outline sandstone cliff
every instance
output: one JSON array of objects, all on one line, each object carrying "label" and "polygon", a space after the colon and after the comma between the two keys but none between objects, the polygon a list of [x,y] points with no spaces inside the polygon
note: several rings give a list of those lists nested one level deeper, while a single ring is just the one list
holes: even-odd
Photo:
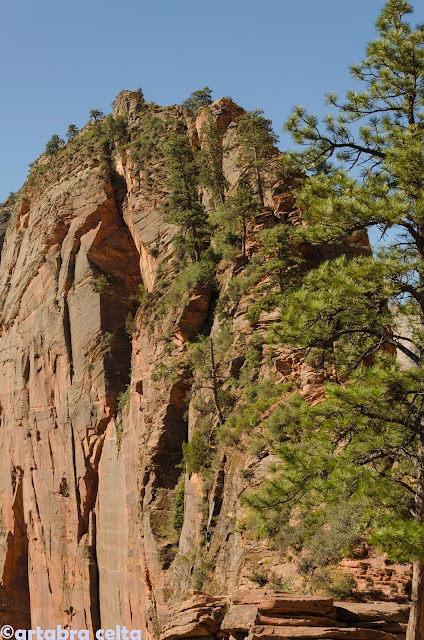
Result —
[{"label": "sandstone cliff", "polygon": [[[269,164],[263,209],[248,226],[247,258],[223,259],[218,266],[215,283],[189,282],[186,289],[169,296],[167,292],[179,271],[172,242],[176,228],[165,221],[166,169],[158,145],[177,120],[184,127],[193,147],[200,146],[204,109],[195,116],[188,110],[147,104],[137,93],[124,91],[116,98],[114,117],[126,123],[128,140],[105,150],[90,124],[51,160],[44,155],[34,164],[24,189],[3,207],[8,224],[1,256],[0,281],[0,447],[3,462],[0,471],[0,620],[18,627],[68,625],[77,628],[106,628],[121,624],[142,629],[146,639],[245,634],[258,637],[335,637],[333,628],[352,627],[356,614],[335,613],[332,603],[300,608],[292,601],[290,613],[279,605],[259,604],[273,590],[298,592],[306,585],[298,570],[299,560],[281,552],[270,540],[258,538],[246,525],[247,511],[240,498],[245,491],[260,484],[276,457],[263,435],[262,421],[281,397],[295,389],[312,402],[323,396],[323,382],[331,376],[280,345],[265,342],[279,315],[263,309],[254,324],[245,316],[256,297],[248,287],[231,296],[233,284],[257,250],[258,233],[277,224],[299,224],[300,212],[291,192],[294,182],[278,174],[278,152]],[[394,565],[363,545],[354,558],[342,561],[341,570],[355,574],[358,592],[405,599],[411,574],[408,566]],[[240,179],[237,121],[243,111],[228,98],[214,102],[209,109],[223,134],[223,169],[231,194]],[[202,368],[212,339],[221,381],[232,379],[237,388],[232,401],[244,408],[232,427],[219,425],[211,384]],[[404,614],[387,619],[380,613],[367,618],[360,636],[347,633],[336,637],[387,638],[404,631]],[[183,443],[194,442],[208,433],[209,448],[190,470],[183,467]],[[153,118],[156,130],[147,156],[136,155]],[[282,628],[330,627],[314,635],[288,635]],[[194,360],[188,356],[187,346],[199,333],[204,339]],[[206,210],[213,210],[211,195],[206,188],[200,193]],[[186,609],[182,603],[193,595],[193,588],[208,593],[209,597],[195,594]],[[323,247],[320,257],[328,257],[335,248]],[[352,250],[367,250],[364,238]],[[176,610],[183,620],[172,629]],[[248,387],[255,404],[242,395]]]}]

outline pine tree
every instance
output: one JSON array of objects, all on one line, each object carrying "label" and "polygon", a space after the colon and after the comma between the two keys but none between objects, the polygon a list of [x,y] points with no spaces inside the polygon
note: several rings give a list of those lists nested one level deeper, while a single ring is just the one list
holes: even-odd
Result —
[{"label": "pine tree", "polygon": [[217,219],[221,218],[225,223],[241,240],[241,249],[243,259],[246,255],[247,225],[259,211],[260,206],[257,199],[254,194],[248,178],[245,174],[240,179],[237,191],[234,195],[228,198],[225,206],[222,210],[222,214]]},{"label": "pine tree", "polygon": [[89,115],[91,120],[95,122],[104,117],[104,113],[100,110],[96,109],[91,109]]},{"label": "pine tree", "polygon": [[52,156],[65,144],[63,139],[60,138],[57,134],[53,134],[50,140],[47,142],[46,147],[46,153]]},{"label": "pine tree", "polygon": [[212,102],[212,91],[207,85],[203,88],[195,91],[191,93],[189,97],[182,103],[182,107],[191,109],[194,114],[203,106],[209,106]]},{"label": "pine tree", "polygon": [[170,193],[167,204],[169,211],[167,217],[168,221],[180,227],[180,232],[176,238],[176,242],[182,253],[188,255],[198,262],[201,260],[202,247],[209,237],[210,233],[207,216],[199,199],[198,188],[198,174],[196,162],[186,133],[174,133],[164,147],[166,166],[168,176],[167,185]]},{"label": "pine tree", "polygon": [[291,224],[289,223],[279,223],[274,227],[262,231],[259,238],[261,245],[260,252],[266,258],[261,271],[262,276],[267,278],[268,288],[272,289],[276,286],[280,295],[284,295],[287,290],[299,284],[300,279],[306,268],[307,262],[300,249],[296,244],[297,237]]},{"label": "pine tree", "polygon": [[222,134],[211,113],[208,113],[207,120],[202,124],[200,132],[200,141],[201,149],[197,157],[199,172],[199,180],[201,185],[211,190],[216,206],[224,204],[225,200],[225,194],[228,187],[228,182],[224,175],[222,167],[223,155],[223,145]]},{"label": "pine tree", "polygon": [[74,124],[70,124],[68,127],[66,135],[66,136],[69,142],[70,141],[74,139],[78,132],[78,127]]},{"label": "pine tree", "polygon": [[[376,23],[378,38],[368,45],[364,62],[351,68],[353,76],[364,84],[363,92],[350,90],[342,103],[331,93],[327,101],[336,111],[325,118],[322,129],[316,117],[307,113],[303,107],[296,108],[286,125],[297,143],[306,147],[304,151],[287,155],[286,165],[310,172],[298,197],[305,207],[307,227],[300,233],[302,240],[318,245],[324,242],[356,245],[356,257],[342,257],[324,263],[309,272],[301,288],[287,297],[282,317],[281,340],[306,349],[320,366],[332,366],[337,380],[328,388],[329,398],[312,409],[302,402],[294,419],[288,407],[282,412],[280,453],[283,463],[281,473],[256,501],[256,507],[274,510],[285,504],[330,504],[336,500],[360,500],[374,539],[394,557],[413,559],[412,607],[406,640],[416,640],[424,638],[424,195],[424,26],[412,29],[404,17],[413,11],[405,0],[387,0]],[[374,255],[363,251],[363,233],[373,225],[386,241]],[[394,356],[396,349],[408,364],[401,367]]]},{"label": "pine tree", "polygon": [[271,121],[262,116],[263,111],[259,110],[245,112],[239,119],[237,133],[241,148],[239,163],[240,167],[254,177],[260,202],[264,206],[263,183],[263,172],[269,159],[275,154],[275,145],[278,139],[272,129]]}]

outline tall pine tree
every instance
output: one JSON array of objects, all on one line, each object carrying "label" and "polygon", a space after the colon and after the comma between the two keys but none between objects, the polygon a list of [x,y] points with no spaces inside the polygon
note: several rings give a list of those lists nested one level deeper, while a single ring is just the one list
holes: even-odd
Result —
[{"label": "tall pine tree", "polygon": [[200,262],[202,247],[209,237],[210,231],[207,215],[199,199],[198,188],[198,171],[194,156],[187,135],[183,132],[175,132],[164,147],[166,166],[168,177],[167,184],[169,191],[167,220],[181,228],[176,237],[176,244],[181,253],[189,256],[195,261]]},{"label": "tall pine tree", "polygon": [[200,139],[201,149],[197,156],[199,171],[199,181],[205,187],[211,189],[216,207],[225,203],[225,196],[228,185],[228,181],[225,177],[222,166],[223,158],[223,146],[222,133],[213,117],[211,113],[208,113],[207,119],[202,125],[200,131]]},{"label": "tall pine tree", "polygon": [[261,110],[247,111],[240,117],[238,123],[237,134],[241,147],[239,162],[239,166],[253,177],[256,185],[258,195],[262,206],[264,205],[263,180],[263,174],[268,161],[276,153],[275,146],[278,139],[272,129],[271,121],[263,117]]},{"label": "tall pine tree", "polygon": [[[300,289],[288,296],[282,315],[281,339],[306,350],[323,366],[332,366],[339,380],[328,388],[329,398],[314,409],[301,402],[295,420],[288,406],[282,413],[280,454],[283,460],[278,476],[253,503],[265,512],[308,501],[323,505],[339,500],[362,500],[374,539],[394,557],[413,560],[412,605],[406,640],[424,639],[424,211],[424,26],[413,29],[404,18],[413,11],[405,0],[387,0],[376,23],[377,38],[367,46],[365,61],[351,68],[353,76],[363,84],[363,91],[349,91],[344,101],[329,93],[328,101],[333,110],[322,122],[299,106],[285,125],[297,143],[305,148],[286,157],[286,164],[309,173],[298,196],[306,211],[307,228],[300,233],[301,239],[317,245],[322,243],[361,244],[364,232],[371,227],[378,229],[385,243],[374,255],[339,258],[311,270]],[[392,354],[396,350],[403,354],[405,364],[401,367]]]}]

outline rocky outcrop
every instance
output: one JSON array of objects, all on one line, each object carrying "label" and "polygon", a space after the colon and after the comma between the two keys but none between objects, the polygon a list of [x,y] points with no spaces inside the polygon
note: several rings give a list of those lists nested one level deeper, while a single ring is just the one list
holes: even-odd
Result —
[{"label": "rocky outcrop", "polygon": [[[298,224],[300,213],[292,193],[293,183],[270,172],[263,211],[248,225],[247,256],[221,262],[215,285],[194,283],[167,306],[163,292],[179,270],[172,243],[176,228],[166,221],[163,209],[166,193],[163,155],[153,150],[148,172],[139,168],[132,149],[153,117],[161,121],[165,132],[177,118],[185,127],[194,148],[200,144],[205,109],[195,115],[176,106],[165,108],[147,104],[137,92],[122,92],[115,102],[115,114],[126,118],[130,141],[107,154],[95,140],[95,125],[90,124],[52,160],[43,155],[33,166],[25,189],[5,206],[8,226],[1,255],[0,284],[0,447],[3,458],[0,474],[0,622],[17,626],[51,628],[58,624],[93,630],[121,625],[142,630],[144,640],[187,638],[349,638],[402,638],[405,608],[396,620],[378,613],[335,607],[330,599],[283,596],[255,587],[265,574],[265,584],[294,579],[294,589],[303,587],[296,559],[286,559],[271,542],[249,535],[241,495],[267,478],[276,456],[261,440],[257,451],[252,445],[251,416],[244,417],[243,428],[218,445],[215,436],[220,425],[217,384],[225,391],[226,379],[246,380],[246,388],[270,378],[273,386],[296,384],[310,403],[323,398],[323,382],[333,375],[304,362],[303,355],[265,344],[264,337],[276,321],[275,312],[261,313],[255,329],[245,316],[256,297],[248,289],[222,307],[232,281],[258,249],[257,233],[281,223]],[[223,134],[223,168],[231,194],[240,178],[237,120],[243,110],[227,98],[213,103],[210,110]],[[199,432],[202,436],[190,473],[183,470],[183,449]],[[186,349],[200,332],[208,348],[194,365]],[[210,463],[206,471],[195,458],[207,440]],[[202,370],[214,344],[218,353],[213,374]],[[390,580],[401,588],[409,578],[400,566]],[[271,415],[276,399],[256,410],[261,419]],[[369,588],[366,574],[358,589],[365,598]],[[212,206],[207,190],[201,195],[206,211]],[[260,441],[262,424],[259,418],[252,428]],[[364,238],[353,247],[353,252],[367,250]],[[345,564],[344,571],[354,573],[359,567]],[[208,594],[193,592],[193,587],[208,590]],[[395,597],[389,586],[383,595]]]},{"label": "rocky outcrop", "polygon": [[300,638],[307,640],[327,638],[361,640],[393,640],[404,639],[410,606],[391,603],[370,603],[364,604],[342,603],[334,603],[331,598],[283,595],[274,593],[241,592],[228,597],[216,598],[197,593],[178,607],[172,614],[171,620],[164,628],[160,640],[175,640],[179,638],[228,638],[232,640],[281,638],[290,639]]}]

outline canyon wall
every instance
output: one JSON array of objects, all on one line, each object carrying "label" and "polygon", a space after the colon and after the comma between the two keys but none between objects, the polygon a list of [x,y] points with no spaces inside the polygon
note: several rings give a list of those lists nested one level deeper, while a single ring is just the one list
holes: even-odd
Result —
[{"label": "canyon wall", "polygon": [[[249,630],[258,620],[258,603],[270,588],[292,581],[293,591],[301,587],[296,562],[278,551],[271,541],[253,536],[245,526],[247,511],[240,496],[267,476],[276,456],[268,446],[251,447],[252,433],[232,441],[213,442],[209,473],[183,470],[183,443],[191,441],[198,425],[213,409],[212,392],[186,360],[186,345],[199,334],[219,342],[226,331],[226,345],[220,363],[222,376],[237,379],[247,368],[246,354],[256,335],[264,335],[276,320],[275,312],[262,313],[254,329],[246,314],[255,298],[248,290],[235,302],[220,308],[231,281],[247,263],[239,256],[220,265],[216,285],[196,283],[159,315],[154,305],[159,280],[176,278],[178,266],[172,241],[177,228],[165,221],[166,182],[164,158],[153,157],[148,177],[141,177],[129,148],[115,147],[105,163],[89,138],[93,125],[89,125],[53,160],[44,155],[37,160],[21,193],[6,208],[9,219],[1,256],[0,281],[0,450],[3,458],[0,473],[0,621],[20,628],[65,626],[95,630],[120,624],[143,630],[144,638],[209,636],[219,631],[222,615],[217,624],[168,633],[170,617],[195,590],[205,591],[219,603],[241,590],[242,605],[249,605],[248,592],[257,593],[250,603],[256,612],[249,624],[229,625],[220,637]],[[314,402],[323,396],[323,382],[332,375],[317,370],[287,348],[262,345],[258,352],[258,382],[270,376],[274,385],[284,385],[290,377],[305,398]],[[278,152],[270,163],[263,209],[248,226],[247,257],[256,252],[258,231],[280,224],[299,224],[300,212],[291,191],[294,181],[277,174]],[[359,591],[376,589],[388,599],[410,583],[409,567],[391,563],[364,547],[355,558],[344,561],[343,569],[355,575]],[[116,98],[114,117],[124,116],[135,140],[147,113],[165,122],[173,117],[183,123],[193,147],[200,145],[204,108],[196,117],[187,109],[149,105],[136,93],[124,91]],[[237,121],[243,111],[228,98],[214,102],[209,108],[223,135],[223,170],[232,193],[240,177]],[[258,572],[272,577],[258,597]],[[211,194],[205,189],[201,195],[206,210],[212,209]],[[351,251],[368,251],[367,239],[360,239]],[[319,258],[333,256],[335,247],[323,247]],[[187,608],[213,606],[207,599]],[[183,522],[174,526],[178,503]]]}]

